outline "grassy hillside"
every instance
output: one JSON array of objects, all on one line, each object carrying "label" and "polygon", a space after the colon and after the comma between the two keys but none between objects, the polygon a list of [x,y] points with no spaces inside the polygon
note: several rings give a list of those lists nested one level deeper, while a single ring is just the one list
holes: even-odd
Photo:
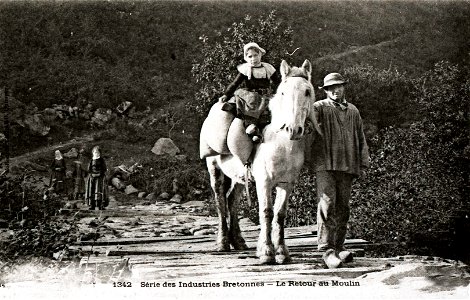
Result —
[{"label": "grassy hillside", "polygon": [[300,48],[291,59],[295,64],[308,58],[316,62],[315,80],[319,81],[326,71],[345,68],[358,63],[367,63],[379,67],[391,67],[417,74],[428,69],[437,61],[444,59],[455,62],[468,61],[470,7],[467,2],[397,1],[247,1],[170,1],[132,2],[84,1],[50,2],[15,1],[0,3],[0,35],[1,39],[0,84],[12,87],[17,98],[27,103],[33,101],[40,107],[63,102],[74,104],[82,99],[111,106],[126,100],[137,101],[142,108],[148,105],[156,107],[193,96],[190,73],[191,64],[205,53],[198,53],[198,40],[201,35],[211,36],[222,35],[229,25],[248,14],[257,17],[274,9],[280,19],[293,28],[295,45]]}]

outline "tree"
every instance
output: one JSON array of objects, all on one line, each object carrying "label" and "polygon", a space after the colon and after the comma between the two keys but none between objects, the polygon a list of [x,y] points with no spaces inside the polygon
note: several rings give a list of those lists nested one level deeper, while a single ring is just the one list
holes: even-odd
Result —
[{"label": "tree", "polygon": [[188,103],[187,107],[195,111],[201,116],[205,115],[216,97],[222,94],[226,87],[234,78],[236,74],[236,66],[244,62],[243,57],[243,45],[249,42],[256,42],[267,51],[262,60],[272,64],[276,67],[280,64],[281,60],[285,58],[288,52],[292,52],[293,41],[291,28],[285,25],[277,19],[275,12],[273,11],[267,15],[255,20],[249,15],[245,16],[244,20],[240,22],[236,22],[224,32],[219,32],[215,39],[210,39],[206,36],[201,36],[199,39],[201,43],[200,47],[202,56],[201,61],[193,63],[192,74],[199,88],[195,96],[195,100]]}]

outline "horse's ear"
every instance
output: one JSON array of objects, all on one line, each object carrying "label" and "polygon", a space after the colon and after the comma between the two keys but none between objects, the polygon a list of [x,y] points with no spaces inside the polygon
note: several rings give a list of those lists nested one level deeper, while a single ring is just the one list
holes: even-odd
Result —
[{"label": "horse's ear", "polygon": [[302,68],[308,73],[309,79],[310,81],[312,71],[312,67],[311,63],[307,58],[302,65]]},{"label": "horse's ear", "polygon": [[282,60],[280,67],[281,77],[282,75],[282,80],[286,80],[284,79],[286,78],[288,73],[289,73],[291,67],[289,65],[285,60]]}]

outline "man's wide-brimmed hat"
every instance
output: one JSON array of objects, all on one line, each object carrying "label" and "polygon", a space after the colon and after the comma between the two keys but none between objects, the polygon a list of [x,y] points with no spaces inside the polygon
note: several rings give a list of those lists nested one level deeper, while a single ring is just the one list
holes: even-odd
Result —
[{"label": "man's wide-brimmed hat", "polygon": [[243,49],[245,50],[243,52],[245,57],[247,51],[252,48],[255,48],[259,50],[262,55],[263,55],[267,52],[262,48],[258,45],[258,44],[254,42],[250,42],[250,43],[245,44]]},{"label": "man's wide-brimmed hat", "polygon": [[323,86],[319,87],[323,89],[324,89],[327,87],[335,85],[340,85],[348,83],[348,81],[344,79],[342,75],[338,73],[331,73],[325,76]]}]

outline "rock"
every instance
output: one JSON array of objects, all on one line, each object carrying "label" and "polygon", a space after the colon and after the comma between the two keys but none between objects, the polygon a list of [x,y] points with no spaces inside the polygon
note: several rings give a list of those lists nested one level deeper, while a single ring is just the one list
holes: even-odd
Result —
[{"label": "rock", "polygon": [[104,126],[105,125],[111,121],[114,117],[111,110],[110,109],[106,110],[102,108],[98,108],[94,113],[92,119],[91,117],[92,124],[94,124],[100,127]]},{"label": "rock", "polygon": [[56,260],[61,260],[62,257],[64,253],[64,250],[60,250],[60,251],[53,253],[53,258]]},{"label": "rock", "polygon": [[155,201],[157,199],[156,194],[152,192],[153,193],[149,193],[146,197],[146,199],[150,200],[151,201]]},{"label": "rock", "polygon": [[121,190],[122,190],[126,188],[126,184],[119,178],[115,177],[113,177],[111,181],[113,187],[114,186],[116,189]]},{"label": "rock", "polygon": [[134,194],[139,192],[140,191],[131,185],[128,185],[127,187],[126,185],[125,192],[128,195]]},{"label": "rock", "polygon": [[77,158],[79,154],[77,149],[75,148],[73,148],[71,149],[66,153],[62,155],[66,158]]},{"label": "rock", "polygon": [[40,114],[35,114],[33,115],[25,115],[23,120],[23,124],[32,132],[39,135],[44,136],[48,134],[50,130],[50,126],[46,126],[43,116]]},{"label": "rock", "polygon": [[43,111],[43,115],[44,119],[46,122],[50,122],[58,118],[58,115],[56,110],[52,108],[45,108]]},{"label": "rock", "polygon": [[147,193],[143,191],[138,193],[138,198],[144,198],[147,194]]},{"label": "rock", "polygon": [[164,199],[162,200],[166,200],[170,198],[170,194],[166,192],[164,192],[160,194],[159,198]]},{"label": "rock", "polygon": [[181,195],[177,194],[175,194],[170,200],[170,202],[179,203],[181,203],[183,201],[183,197]]},{"label": "rock", "polygon": [[174,156],[180,152],[179,148],[178,148],[170,138],[160,138],[154,145],[154,146],[151,151],[151,152],[157,155],[163,155],[168,154],[166,155]]},{"label": "rock", "polygon": [[117,177],[124,180],[128,180],[131,173],[127,168],[125,165],[121,165],[114,168],[113,169],[111,175],[113,177]]},{"label": "rock", "polygon": [[121,103],[120,103],[116,109],[117,112],[122,115],[126,115],[129,111],[130,108],[132,107],[133,103],[129,101],[125,101]]}]

